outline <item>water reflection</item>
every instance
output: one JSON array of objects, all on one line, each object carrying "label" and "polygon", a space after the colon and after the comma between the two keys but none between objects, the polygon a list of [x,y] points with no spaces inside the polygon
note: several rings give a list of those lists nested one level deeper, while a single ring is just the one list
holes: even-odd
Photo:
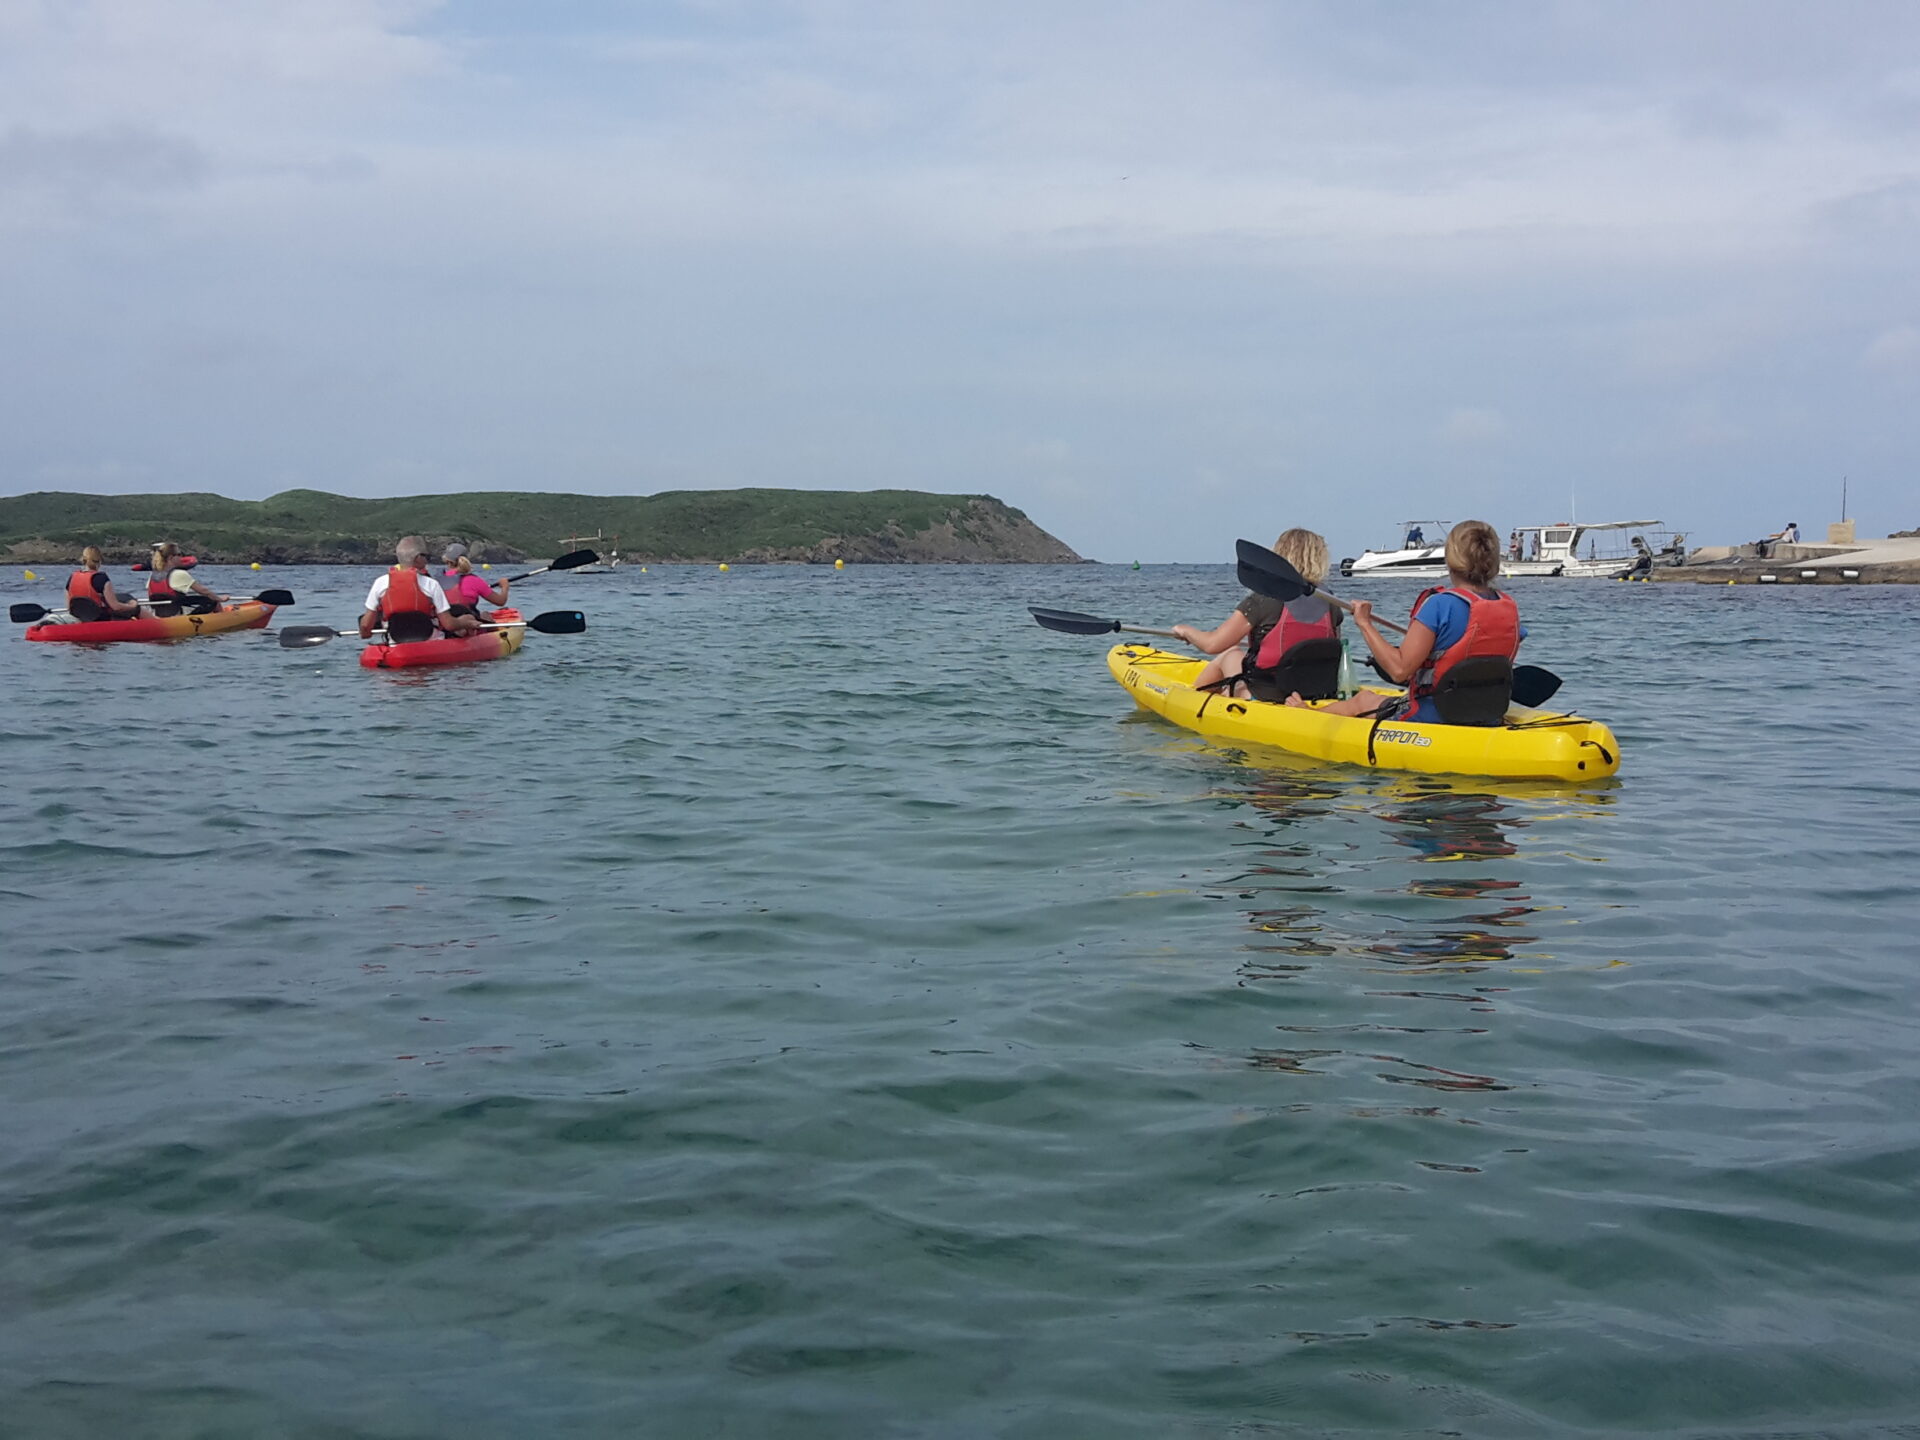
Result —
[{"label": "water reflection", "polygon": [[[1473,1067],[1472,1037],[1484,1035],[1506,989],[1500,970],[1552,958],[1542,952],[1541,916],[1566,908],[1559,899],[1536,899],[1536,883],[1553,872],[1532,863],[1524,852],[1537,826],[1574,817],[1594,820],[1608,802],[1606,795],[1537,787],[1498,787],[1491,782],[1247,767],[1219,795],[1242,807],[1243,861],[1229,883],[1245,903],[1250,933],[1237,970],[1241,986],[1313,985],[1328,1022],[1278,1025],[1292,1043],[1258,1047],[1245,1054],[1247,1063],[1268,1074],[1311,1077],[1365,1067],[1377,1081],[1447,1093],[1505,1091],[1510,1083]],[[1384,1013],[1381,1005],[1408,1007],[1404,1020]],[[1379,984],[1384,975],[1409,984]]]}]

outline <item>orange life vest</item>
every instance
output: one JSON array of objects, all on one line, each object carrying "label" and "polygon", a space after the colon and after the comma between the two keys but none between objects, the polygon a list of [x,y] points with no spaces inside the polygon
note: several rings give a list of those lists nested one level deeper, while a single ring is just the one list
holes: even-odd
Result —
[{"label": "orange life vest", "polygon": [[1498,592],[1486,597],[1466,587],[1439,586],[1424,591],[1414,603],[1413,614],[1416,619],[1420,608],[1434,594],[1454,595],[1467,603],[1469,608],[1467,630],[1458,640],[1414,675],[1409,687],[1409,698],[1416,703],[1425,701],[1455,666],[1470,658],[1514,659],[1521,639],[1517,605],[1511,596]]},{"label": "orange life vest", "polygon": [[435,614],[435,606],[419,585],[418,572],[412,567],[395,566],[390,570],[388,587],[381,598],[380,613],[384,619],[396,614],[407,613]]},{"label": "orange life vest", "polygon": [[69,602],[75,599],[89,599],[106,608],[104,594],[106,576],[101,572],[80,570],[73,573],[67,582],[66,595]]},{"label": "orange life vest", "polygon": [[1337,622],[1331,606],[1316,597],[1308,596],[1286,603],[1274,624],[1265,632],[1251,658],[1251,667],[1268,671],[1277,668],[1286,654],[1296,646],[1310,640],[1336,638]]}]

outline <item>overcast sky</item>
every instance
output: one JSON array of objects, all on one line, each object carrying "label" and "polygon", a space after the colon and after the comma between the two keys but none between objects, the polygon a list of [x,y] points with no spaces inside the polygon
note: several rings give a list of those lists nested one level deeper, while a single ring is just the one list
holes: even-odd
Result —
[{"label": "overcast sky", "polygon": [[748,485],[985,491],[1013,503],[1084,554],[1106,560],[1227,560],[1232,538],[1311,524],[1343,554],[1386,541],[1400,519],[1486,517],[1502,529],[1565,517],[1663,519],[1710,543],[1836,519],[1844,475],[1864,534],[1920,524],[1920,4],[1861,0],[1447,0],[1166,0],[709,0],[551,4],[511,0],[0,0],[0,490],[210,490],[253,498],[298,485],[366,496],[496,487],[623,493]]}]

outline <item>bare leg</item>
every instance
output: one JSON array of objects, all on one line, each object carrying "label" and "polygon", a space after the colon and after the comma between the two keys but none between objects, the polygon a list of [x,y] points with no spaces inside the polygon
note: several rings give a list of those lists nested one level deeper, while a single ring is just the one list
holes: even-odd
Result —
[{"label": "bare leg", "polygon": [[1231,645],[1200,667],[1200,674],[1194,675],[1194,690],[1237,675],[1246,662],[1246,652],[1236,645]]},{"label": "bare leg", "polygon": [[[1201,688],[1239,675],[1244,667],[1245,651],[1235,645],[1215,657],[1203,668],[1194,681],[1195,688]],[[1225,687],[1236,694],[1245,695],[1244,686]]]},{"label": "bare leg", "polygon": [[[1370,716],[1390,697],[1379,692],[1363,688],[1350,698],[1332,702],[1316,707],[1321,713],[1346,716]],[[1297,708],[1309,708],[1301,696],[1296,692],[1288,697],[1285,704]]]}]

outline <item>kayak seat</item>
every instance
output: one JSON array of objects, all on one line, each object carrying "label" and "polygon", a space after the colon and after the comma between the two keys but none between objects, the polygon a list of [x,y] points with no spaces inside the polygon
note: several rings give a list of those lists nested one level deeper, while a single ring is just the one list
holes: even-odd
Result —
[{"label": "kayak seat", "polygon": [[1451,725],[1489,727],[1502,725],[1512,698],[1514,666],[1511,660],[1495,657],[1475,657],[1461,661],[1450,670],[1435,689],[1432,700],[1442,722]]},{"label": "kayak seat", "polygon": [[1243,673],[1250,695],[1255,700],[1282,704],[1290,694],[1298,692],[1305,701],[1337,698],[1342,647],[1336,638],[1318,638],[1301,642],[1289,648],[1271,670],[1250,669]]},{"label": "kayak seat", "polygon": [[98,622],[110,618],[110,613],[106,606],[97,600],[85,597],[70,597],[66,607],[74,620],[81,622]]},{"label": "kayak seat", "polygon": [[397,613],[387,618],[386,626],[390,643],[415,643],[431,639],[438,629],[433,617],[418,611]]}]

